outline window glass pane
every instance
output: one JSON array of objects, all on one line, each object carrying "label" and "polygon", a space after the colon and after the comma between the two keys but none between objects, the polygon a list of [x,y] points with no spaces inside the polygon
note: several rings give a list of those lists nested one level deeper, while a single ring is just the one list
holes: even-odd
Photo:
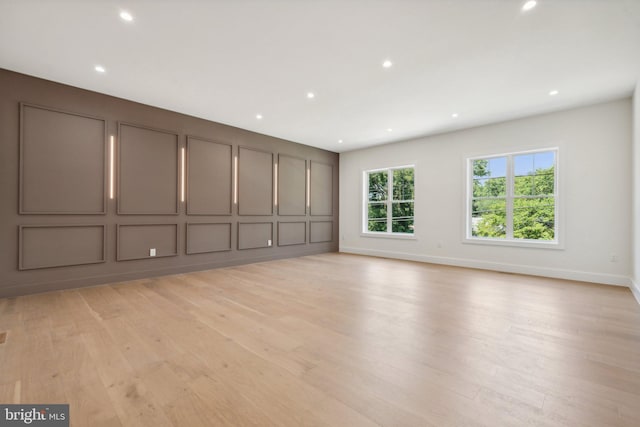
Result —
[{"label": "window glass pane", "polygon": [[386,219],[382,220],[369,220],[368,223],[368,231],[373,232],[386,232],[387,230],[387,226]]},{"label": "window glass pane", "polygon": [[386,219],[387,215],[387,207],[386,203],[370,203],[368,209],[368,219]]},{"label": "window glass pane", "polygon": [[554,198],[544,198],[522,199],[515,198],[514,201],[514,238],[521,239],[548,240],[554,240],[555,212],[555,203]]},{"label": "window glass pane", "polygon": [[525,176],[534,174],[535,171],[534,166],[534,154],[524,154],[520,155],[514,156],[514,172],[515,176]]},{"label": "window glass pane", "polygon": [[483,178],[488,176],[489,175],[488,166],[488,160],[486,159],[480,159],[478,160],[474,160],[473,165],[473,171],[474,179]]},{"label": "window glass pane", "polygon": [[392,218],[394,219],[405,218],[414,216],[414,202],[405,202],[403,203],[392,203]]},{"label": "window glass pane", "polygon": [[492,178],[505,177],[506,175],[506,157],[497,157],[499,158],[486,159],[482,159],[474,160],[473,164],[473,168],[474,178],[483,178],[494,177]]},{"label": "window glass pane", "polygon": [[535,170],[543,169],[547,169],[553,167],[555,163],[555,151],[548,151],[546,152],[536,153],[534,156],[534,164]]},{"label": "window glass pane", "polygon": [[514,188],[514,195],[518,196],[547,195],[554,194],[554,183],[555,179],[554,172],[554,162],[555,152],[544,152],[534,154],[514,156],[515,169]]},{"label": "window glass pane", "polygon": [[489,160],[489,176],[494,178],[501,177],[506,177],[506,163],[507,161],[506,157],[502,157],[498,158],[494,158]]},{"label": "window glass pane", "polygon": [[387,203],[370,203],[368,206],[368,231],[387,232]]},{"label": "window glass pane", "polygon": [[526,176],[516,176],[514,179],[514,195],[519,196],[526,196],[530,195],[535,194],[534,185],[534,176],[530,175]]},{"label": "window glass pane", "polygon": [[403,233],[414,233],[414,202],[405,202],[403,203],[392,203],[392,232]]},{"label": "window glass pane", "polygon": [[473,186],[473,197],[498,197],[506,195],[506,178],[485,178],[483,179],[474,179]]},{"label": "window glass pane", "polygon": [[414,218],[407,218],[405,219],[392,219],[392,232],[397,233],[401,233],[414,234]]},{"label": "window glass pane", "polygon": [[393,170],[393,200],[414,200],[414,168],[405,168],[403,169],[399,169]]},{"label": "window glass pane", "polygon": [[506,199],[486,199],[484,200],[474,200],[472,206],[472,235],[476,237],[506,238]]},{"label": "window glass pane", "polygon": [[383,201],[387,200],[388,180],[388,176],[387,171],[382,171],[380,172],[372,172],[368,174],[368,200],[373,202],[374,201]]},{"label": "window glass pane", "polygon": [[[547,169],[539,169],[534,179],[533,192],[534,195],[553,195],[554,193],[555,182],[554,167],[552,166]],[[542,173],[540,172],[545,171]]]},{"label": "window glass pane", "polygon": [[370,231],[378,231],[384,233],[387,231],[387,220],[375,219],[377,220],[369,220],[369,224],[367,230]]}]

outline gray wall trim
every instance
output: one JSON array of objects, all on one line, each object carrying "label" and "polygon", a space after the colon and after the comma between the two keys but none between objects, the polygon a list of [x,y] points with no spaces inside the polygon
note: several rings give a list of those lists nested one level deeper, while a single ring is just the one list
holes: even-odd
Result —
[{"label": "gray wall trim", "polygon": [[[185,196],[186,210],[187,215],[192,216],[204,216],[208,215],[213,216],[229,216],[233,215],[233,202],[234,184],[233,180],[234,170],[233,159],[234,155],[233,145],[223,142],[197,136],[193,135],[186,135],[186,169],[185,173],[186,183],[186,192]],[[229,200],[229,209],[228,213],[221,214],[202,212],[193,212],[190,203],[190,151],[190,140],[197,140],[211,143],[226,146],[230,148],[230,155],[229,162],[230,166],[229,187],[229,191],[230,195]]]},{"label": "gray wall trim", "polygon": [[[161,258],[168,257],[174,257],[178,255],[178,249],[180,244],[179,237],[179,225],[176,223],[152,223],[148,224],[117,224],[117,237],[116,235],[117,242],[116,261],[126,261],[141,260]],[[122,257],[121,254],[122,250],[121,245],[121,233],[123,228],[134,227],[145,227],[148,226],[170,226],[175,228],[175,247],[173,253],[168,254],[164,255],[157,255],[153,257],[149,256],[139,257]]]},{"label": "gray wall trim", "polygon": [[[273,152],[255,148],[242,145],[238,145],[238,198],[237,211],[239,216],[273,216],[274,212],[274,193],[273,195],[274,187],[274,160],[275,156]],[[271,170],[270,175],[271,183],[270,206],[268,213],[262,213],[254,214],[242,213],[241,198],[242,200],[242,186],[240,185],[242,169],[241,150],[247,150],[271,155]]]},{"label": "gray wall trim", "polygon": [[[273,229],[273,222],[238,222],[237,242],[237,246],[238,250],[261,249],[272,249],[274,246],[273,242],[274,238]],[[247,226],[249,225],[269,225],[270,234],[271,246],[270,246],[265,243],[263,245],[247,246],[241,246],[241,232],[242,226]]]},{"label": "gray wall trim", "polygon": [[[19,102],[19,183],[19,192],[18,213],[24,215],[24,214],[35,215],[105,215],[107,212],[107,197],[108,179],[107,175],[108,165],[107,122],[104,118],[76,112],[24,102]],[[102,210],[98,211],[70,211],[66,212],[48,211],[29,211],[24,208],[24,175],[25,169],[24,164],[25,160],[24,155],[25,114],[24,112],[25,108],[32,108],[89,119],[101,121],[104,129],[103,146],[103,166],[102,177],[103,181]]]},{"label": "gray wall trim", "polygon": [[[306,245],[308,240],[307,235],[307,221],[277,221],[278,231],[278,246],[287,246]],[[299,243],[281,243],[281,238],[280,234],[282,226],[287,224],[304,224],[304,241]]]},{"label": "gray wall trim", "polygon": [[[333,231],[334,226],[333,223],[334,221],[329,220],[327,221],[310,221],[309,226],[310,243],[318,243],[331,242],[333,241],[334,229]],[[313,225],[315,224],[330,224],[331,226],[331,233],[330,231],[331,238],[328,239],[324,238],[318,238],[314,239],[313,234]]]},{"label": "gray wall trim", "polygon": [[313,165],[317,164],[330,167],[331,169],[331,183],[329,187],[332,191],[330,199],[331,200],[330,205],[328,211],[333,213],[334,198],[333,194],[334,182],[334,165],[332,164],[319,161],[311,160],[309,163],[311,184],[310,182],[309,188],[311,189],[310,205],[309,208],[309,212],[311,216],[331,216],[331,213],[328,214],[323,212],[318,213],[319,207],[318,209],[317,205],[314,213],[314,204],[313,199],[314,195],[313,186],[314,181],[313,180],[314,177],[313,172]]},{"label": "gray wall trim", "polygon": [[[106,263],[107,244],[107,226],[103,224],[77,224],[69,225],[39,224],[34,225],[18,225],[18,269],[22,271],[60,267],[65,267],[91,264]],[[46,229],[44,228],[54,229],[77,228],[102,228],[102,257],[93,261],[67,263],[59,264],[51,264],[34,267],[25,267],[24,264],[25,257],[24,250],[24,230],[29,229]]]},{"label": "gray wall trim", "polygon": [[280,200],[278,200],[277,212],[279,216],[304,216],[308,213],[307,200],[308,195],[307,191],[308,187],[307,176],[307,170],[310,161],[304,158],[299,157],[285,154],[281,153],[278,153],[278,179],[277,183],[278,189],[278,198],[280,199],[283,193],[282,188],[282,180],[280,176],[282,172],[281,158],[285,157],[286,158],[304,161],[304,191],[303,208],[300,213],[288,214],[282,213],[281,208],[282,204]]},{"label": "gray wall trim", "polygon": [[[233,237],[232,232],[233,224],[230,222],[221,222],[191,223],[187,222],[186,225],[185,243],[186,241],[185,254],[190,255],[208,253],[223,252],[227,252],[232,250],[232,243]],[[193,226],[200,226],[209,225],[228,225],[229,231],[229,244],[228,248],[215,250],[195,251],[190,250],[189,233],[189,228]]]},{"label": "gray wall trim", "polygon": [[[180,211],[180,180],[181,170],[180,161],[181,135],[176,132],[152,127],[123,121],[118,121],[117,126],[116,153],[115,158],[117,158],[117,167],[115,172],[116,186],[117,191],[116,196],[117,215],[179,215]],[[122,126],[125,126],[168,134],[176,137],[176,203],[175,210],[163,213],[133,212],[126,212],[122,210],[121,202],[122,186],[121,168],[122,160],[121,154],[122,140]]]}]

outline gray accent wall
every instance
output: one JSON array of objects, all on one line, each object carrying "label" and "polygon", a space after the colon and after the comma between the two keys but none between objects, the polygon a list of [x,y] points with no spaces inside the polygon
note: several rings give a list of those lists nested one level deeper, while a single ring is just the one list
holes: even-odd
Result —
[{"label": "gray accent wall", "polygon": [[336,172],[333,164],[329,164],[312,160],[310,166],[310,213],[314,216],[331,216],[333,212],[334,199],[333,197],[334,193],[333,189],[334,175]]},{"label": "gray accent wall", "polygon": [[278,213],[282,216],[298,216],[306,214],[306,190],[307,162],[305,159],[297,158],[286,155],[280,154],[278,158],[278,174],[279,178],[278,183]]},{"label": "gray accent wall", "polygon": [[187,181],[187,215],[233,215],[232,203],[233,181],[233,145],[225,144],[200,138],[187,136],[187,168],[188,172]]},{"label": "gray accent wall", "polygon": [[274,197],[273,192],[274,168],[274,160],[273,153],[266,151],[241,146],[238,150],[238,211],[240,215],[254,215],[261,216],[273,214]]},{"label": "gray accent wall", "polygon": [[0,297],[100,284],[338,250],[338,154],[201,119],[0,69]]},{"label": "gray accent wall", "polygon": [[179,183],[179,165],[180,137],[177,133],[128,124],[119,124],[117,176],[119,180],[117,206],[119,214],[154,215],[178,214],[180,207],[178,201]]},{"label": "gray accent wall", "polygon": [[[76,114],[55,109],[21,103],[20,108],[20,214],[106,214],[106,120]],[[83,162],[76,162],[76,158],[82,158]]]},{"label": "gray accent wall", "polygon": [[307,223],[304,221],[285,221],[281,222],[278,222],[278,246],[298,245],[307,243],[306,234]]}]

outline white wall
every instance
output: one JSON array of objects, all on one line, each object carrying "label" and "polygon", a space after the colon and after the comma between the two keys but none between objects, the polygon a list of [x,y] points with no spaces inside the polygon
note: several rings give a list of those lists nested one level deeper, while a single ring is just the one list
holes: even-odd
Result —
[{"label": "white wall", "polygon": [[[340,251],[423,261],[622,285],[628,285],[632,269],[631,233],[632,191],[631,153],[632,143],[632,102],[630,98],[581,108],[522,119],[340,154]],[[564,245],[562,250],[463,244],[463,229],[465,174],[465,157],[540,148],[559,147],[559,169],[562,237]],[[416,164],[416,240],[407,240],[361,237],[362,177],[364,170],[406,164]],[[610,262],[612,253],[618,257],[618,262]]]},{"label": "white wall", "polygon": [[636,85],[633,100],[633,154],[632,158],[633,166],[633,209],[632,213],[633,223],[633,240],[632,245],[633,249],[632,276],[632,291],[640,304],[640,79]]}]

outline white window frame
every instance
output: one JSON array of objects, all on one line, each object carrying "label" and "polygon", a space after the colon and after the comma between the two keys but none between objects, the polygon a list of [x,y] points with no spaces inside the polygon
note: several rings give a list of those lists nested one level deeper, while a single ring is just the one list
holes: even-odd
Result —
[{"label": "white window frame", "polygon": [[[415,188],[417,180],[416,177],[416,168],[414,164],[365,170],[362,175],[363,179],[363,200],[362,213],[361,236],[366,237],[375,237],[399,239],[416,239],[416,206],[415,197],[416,195]],[[369,173],[384,172],[388,173],[387,191],[389,199],[387,201],[387,232],[376,232],[368,230],[368,207],[369,201],[368,197],[369,185]],[[394,202],[412,202],[414,207],[414,229],[412,234],[404,233],[392,232],[392,207]],[[392,171],[400,169],[406,169],[412,167],[414,176],[414,199],[410,200],[403,200],[393,201],[393,175]]]},{"label": "white window frame", "polygon": [[[466,181],[464,223],[464,236],[463,243],[488,245],[511,246],[535,248],[564,249],[562,235],[563,230],[560,213],[561,202],[560,175],[560,151],[558,147],[549,147],[527,150],[470,157],[466,157],[465,168]],[[513,200],[522,196],[514,196],[514,178],[515,174],[513,157],[521,155],[541,153],[550,151],[554,152],[554,240],[519,239],[513,237]],[[473,174],[473,163],[477,160],[492,159],[506,156],[506,193],[505,197],[506,205],[506,238],[483,237],[473,236],[472,229]]]}]

